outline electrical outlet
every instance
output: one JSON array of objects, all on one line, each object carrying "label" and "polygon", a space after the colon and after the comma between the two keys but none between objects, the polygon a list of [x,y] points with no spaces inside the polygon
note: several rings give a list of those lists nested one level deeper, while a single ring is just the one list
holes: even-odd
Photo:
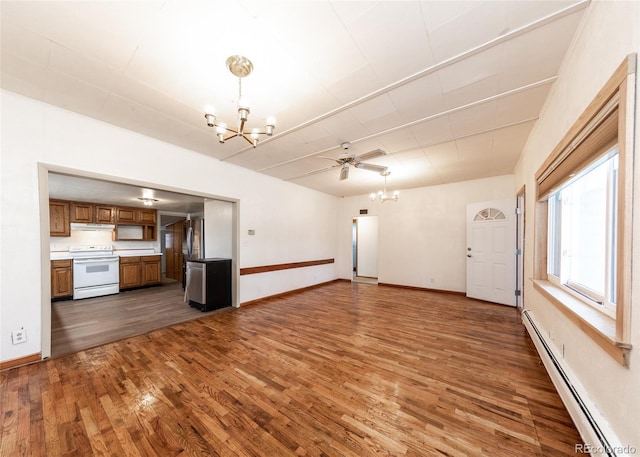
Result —
[{"label": "electrical outlet", "polygon": [[22,329],[12,331],[11,335],[12,337],[12,344],[16,345],[17,344],[23,343],[27,341],[27,337],[26,332],[23,327]]}]

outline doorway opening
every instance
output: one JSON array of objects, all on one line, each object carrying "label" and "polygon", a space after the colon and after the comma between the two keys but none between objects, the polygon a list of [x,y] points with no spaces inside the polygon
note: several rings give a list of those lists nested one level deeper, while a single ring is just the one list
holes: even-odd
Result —
[{"label": "doorway opening", "polygon": [[[41,164],[39,168],[41,225],[42,273],[42,304],[41,332],[42,348],[41,355],[43,359],[68,352],[67,347],[74,348],[72,352],[108,342],[109,335],[96,335],[105,329],[118,328],[130,328],[137,333],[127,334],[113,334],[113,340],[152,330],[153,321],[157,317],[165,322],[158,322],[157,328],[193,318],[189,313],[193,311],[197,318],[205,315],[184,303],[183,280],[165,281],[166,263],[166,225],[194,214],[209,216],[210,220],[208,227],[215,242],[210,243],[203,255],[211,257],[224,257],[232,259],[232,306],[239,307],[239,282],[237,265],[238,251],[238,202],[216,196],[170,188],[159,184],[139,182],[75,170]],[[82,300],[81,305],[94,305],[98,309],[105,311],[103,319],[125,319],[127,323],[110,326],[96,318],[97,314],[85,313],[84,321],[68,322],[53,315],[51,296],[51,270],[50,251],[64,250],[71,244],[79,242],[83,244],[94,242],[91,232],[84,232],[81,238],[66,237],[60,238],[50,236],[49,217],[49,200],[53,198],[68,201],[101,203],[101,195],[108,199],[107,203],[121,207],[137,206],[139,198],[131,190],[139,193],[141,188],[154,189],[160,200],[171,206],[163,208],[157,205],[156,238],[132,242],[119,248],[145,251],[152,249],[154,254],[161,254],[162,260],[160,269],[163,283],[154,287],[135,288],[119,294]],[[68,333],[65,328],[52,328],[52,317],[56,317],[57,326],[61,322],[67,327],[86,331],[92,336],[103,338],[98,343],[83,347],[76,346],[86,339],[83,335],[66,346],[60,345],[52,352],[52,333],[57,336]],[[108,232],[104,232],[108,237],[103,244],[122,244]],[[124,302],[128,311],[120,316],[116,316],[119,304],[115,302]],[[98,321],[99,331],[91,331],[91,320]],[[67,300],[55,303],[68,307],[77,303]],[[108,315],[109,305],[114,305],[112,314]],[[140,310],[138,321],[133,310]],[[159,310],[153,311],[149,305],[154,305]]]},{"label": "doorway opening", "polygon": [[367,216],[353,218],[352,229],[352,281],[357,282],[373,284],[377,284],[378,276],[378,220],[377,216]]}]

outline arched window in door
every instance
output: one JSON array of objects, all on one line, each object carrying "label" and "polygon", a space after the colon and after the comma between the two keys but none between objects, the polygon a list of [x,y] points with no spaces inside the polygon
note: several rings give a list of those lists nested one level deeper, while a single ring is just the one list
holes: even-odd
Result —
[{"label": "arched window in door", "polygon": [[507,218],[503,211],[495,208],[485,208],[477,213],[474,218],[474,222],[492,221],[499,220],[506,220]]}]

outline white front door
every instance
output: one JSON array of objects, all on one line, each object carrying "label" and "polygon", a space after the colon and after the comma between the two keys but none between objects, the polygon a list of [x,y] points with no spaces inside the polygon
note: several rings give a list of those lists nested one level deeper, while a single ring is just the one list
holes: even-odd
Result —
[{"label": "white front door", "polygon": [[467,278],[466,293],[468,297],[512,306],[516,305],[515,296],[516,281],[515,272],[515,246],[516,236],[515,199],[491,201],[467,204]]}]

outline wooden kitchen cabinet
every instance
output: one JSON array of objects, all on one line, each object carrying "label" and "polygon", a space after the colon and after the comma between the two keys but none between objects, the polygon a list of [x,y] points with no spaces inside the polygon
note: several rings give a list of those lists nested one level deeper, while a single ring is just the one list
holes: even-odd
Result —
[{"label": "wooden kitchen cabinet", "polygon": [[121,223],[133,223],[137,222],[136,217],[136,212],[139,211],[135,208],[120,207],[116,207],[116,222]]},{"label": "wooden kitchen cabinet", "polygon": [[151,224],[156,225],[157,210],[153,209],[139,209],[137,215],[137,222],[147,224]]},{"label": "wooden kitchen cabinet", "polygon": [[73,273],[72,260],[55,260],[51,261],[51,298],[60,298],[73,296]]},{"label": "wooden kitchen cabinet", "polygon": [[[116,229],[116,239],[120,241],[125,240],[134,241],[132,240],[153,241],[157,240],[157,209],[145,209],[122,207],[115,207],[116,215],[115,220],[118,227]],[[137,227],[141,228],[138,230],[133,230]],[[118,229],[122,226],[122,230]]]},{"label": "wooden kitchen cabinet", "polygon": [[90,203],[71,202],[70,207],[70,212],[71,222],[78,223],[94,223],[94,205]]},{"label": "wooden kitchen cabinet", "polygon": [[121,223],[156,224],[157,214],[157,210],[153,209],[144,209],[124,207],[116,207],[116,222]]},{"label": "wooden kitchen cabinet", "polygon": [[161,283],[161,255],[155,255],[151,256],[142,256],[120,257],[120,290],[125,289],[153,285]]},{"label": "wooden kitchen cabinet", "polygon": [[95,207],[95,222],[103,224],[113,224],[116,219],[116,208],[113,206],[104,205],[96,204]]},{"label": "wooden kitchen cabinet", "polygon": [[50,237],[66,237],[70,236],[70,205],[68,201],[53,200],[49,200],[49,207],[50,229]]},{"label": "wooden kitchen cabinet", "polygon": [[142,286],[141,258],[137,256],[133,257],[120,257],[120,289],[124,289]]},{"label": "wooden kitchen cabinet", "polygon": [[155,256],[142,256],[142,279],[143,285],[148,285],[159,284],[161,281],[161,255]]}]

